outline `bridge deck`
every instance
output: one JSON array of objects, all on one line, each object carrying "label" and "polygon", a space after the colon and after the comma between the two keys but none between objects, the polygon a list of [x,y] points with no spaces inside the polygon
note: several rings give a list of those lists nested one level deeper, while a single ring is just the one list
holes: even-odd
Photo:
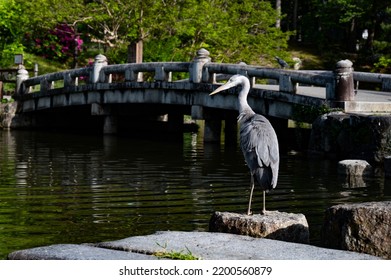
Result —
[{"label": "bridge deck", "polygon": [[[368,114],[375,113],[391,113],[391,92],[387,92],[368,90],[360,89],[355,91],[355,97],[354,101],[346,102],[345,105],[345,112]],[[326,89],[323,87],[298,86],[296,94],[315,98],[326,99]],[[255,89],[256,88],[276,91],[280,90],[278,85],[266,85],[256,85]]]}]

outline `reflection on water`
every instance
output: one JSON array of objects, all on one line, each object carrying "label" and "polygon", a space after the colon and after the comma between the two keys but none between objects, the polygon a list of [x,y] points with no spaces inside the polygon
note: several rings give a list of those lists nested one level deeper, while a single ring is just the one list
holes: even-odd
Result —
[{"label": "reflection on water", "polygon": [[[235,148],[226,148],[222,145],[207,145],[195,134],[185,134],[183,141],[161,141],[157,139],[139,140],[128,138],[16,131],[0,131],[0,259],[15,250],[57,243],[80,243],[119,239],[134,235],[149,234],[159,230],[207,231],[210,216],[215,211],[226,211],[245,212],[249,193],[249,176],[241,152]],[[267,195],[267,209],[305,214],[310,225],[311,240],[316,245],[325,208],[337,203],[391,199],[390,182],[383,179],[368,179],[357,188],[346,183],[345,179],[337,176],[336,162],[325,160],[312,160],[282,155],[278,187]],[[253,210],[261,209],[261,192],[257,191],[254,197]]]}]

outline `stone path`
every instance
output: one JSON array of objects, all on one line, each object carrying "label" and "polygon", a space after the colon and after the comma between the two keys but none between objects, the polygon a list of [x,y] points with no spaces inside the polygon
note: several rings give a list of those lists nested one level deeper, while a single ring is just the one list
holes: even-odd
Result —
[{"label": "stone path", "polygon": [[249,260],[253,259],[262,260],[370,260],[379,258],[369,255],[352,252],[322,248],[310,245],[295,243],[224,233],[198,232],[162,231],[151,235],[130,237],[121,240],[91,244],[61,244],[16,251],[8,255],[8,259],[35,260],[39,259],[50,260],[145,260],[158,259],[154,254],[158,252],[182,252],[184,255],[190,252],[194,256],[204,260]]}]

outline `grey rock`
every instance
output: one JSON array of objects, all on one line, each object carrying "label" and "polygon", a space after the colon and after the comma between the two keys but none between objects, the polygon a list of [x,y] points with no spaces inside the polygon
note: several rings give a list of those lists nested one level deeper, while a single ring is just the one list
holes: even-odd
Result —
[{"label": "grey rock", "polygon": [[312,125],[311,135],[309,143],[309,153],[313,155],[320,155],[331,158],[353,158],[366,160],[369,162],[381,163],[391,150],[390,142],[391,134],[391,116],[387,115],[369,115],[347,114],[340,112],[335,112],[319,116]]},{"label": "grey rock", "polygon": [[278,240],[308,244],[309,242],[309,232],[307,220],[303,214],[298,214],[275,211],[267,211],[265,215],[258,214],[256,215],[249,215],[237,213],[225,212],[215,212],[212,216],[209,223],[209,230],[212,232],[218,232],[231,233],[256,237],[261,237]]},{"label": "grey rock", "polygon": [[338,163],[338,173],[342,175],[351,176],[368,176],[372,175],[372,167],[368,162],[364,160],[353,159],[349,159],[347,160],[343,160]]},{"label": "grey rock", "polygon": [[384,158],[384,173],[385,177],[391,178],[391,155],[390,157],[389,155]]},{"label": "grey rock", "polygon": [[57,244],[48,246],[38,247],[30,249],[21,250],[13,252],[8,255],[8,259],[13,260],[109,260],[113,259],[120,260],[143,260],[158,259],[152,256],[122,251],[109,250],[104,248],[100,248],[86,245],[66,244]]},{"label": "grey rock", "polygon": [[328,248],[347,250],[365,253],[384,258],[391,259],[391,201],[375,202],[335,205],[326,210],[324,222],[321,233],[321,239],[322,245]]},{"label": "grey rock", "polygon": [[366,187],[365,177],[369,177],[374,175],[374,170],[368,162],[364,160],[352,159],[347,160],[343,160],[338,163],[338,174],[345,176],[346,185],[351,188],[362,187]]}]

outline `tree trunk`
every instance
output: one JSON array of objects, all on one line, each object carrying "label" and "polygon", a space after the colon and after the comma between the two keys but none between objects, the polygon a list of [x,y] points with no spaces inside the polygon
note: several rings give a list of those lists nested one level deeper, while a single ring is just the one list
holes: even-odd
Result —
[{"label": "tree trunk", "polygon": [[301,41],[301,30],[298,30],[298,0],[294,0],[293,18],[292,21],[293,28],[292,29],[296,32],[295,37],[296,35],[296,41]]},{"label": "tree trunk", "polygon": [[276,28],[280,28],[281,26],[281,22],[280,18],[281,14],[281,0],[276,0],[276,9],[278,18],[276,20]]}]

